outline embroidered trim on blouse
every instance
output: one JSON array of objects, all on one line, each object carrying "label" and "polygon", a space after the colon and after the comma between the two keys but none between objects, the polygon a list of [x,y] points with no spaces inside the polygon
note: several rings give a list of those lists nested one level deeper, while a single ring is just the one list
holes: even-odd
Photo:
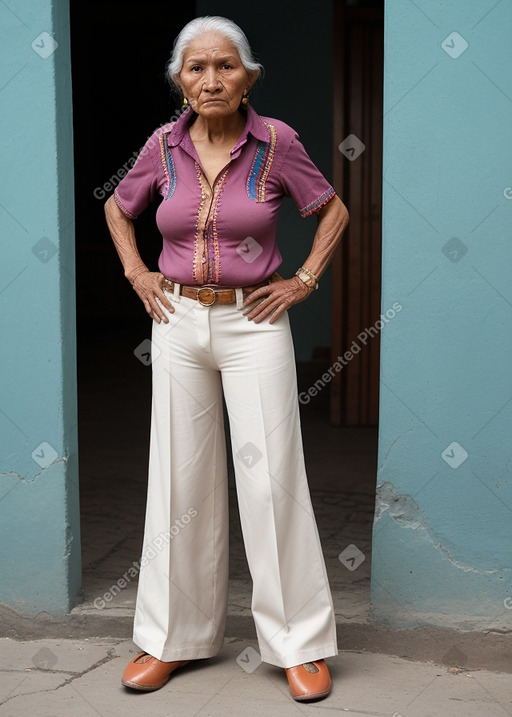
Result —
[{"label": "embroidered trim on blouse", "polygon": [[117,188],[116,188],[114,192],[114,198],[116,203],[123,213],[130,219],[136,219],[137,215],[134,214],[127,209],[122,202],[119,196]]},{"label": "embroidered trim on blouse", "polygon": [[195,162],[196,172],[201,191],[201,201],[199,205],[196,220],[196,229],[194,243],[193,276],[195,284],[202,285],[208,283],[219,283],[221,272],[220,247],[217,230],[217,218],[220,201],[220,197],[226,183],[229,167],[225,170],[219,180],[215,182],[212,195],[210,193],[210,186],[204,176],[199,164]]},{"label": "embroidered trim on blouse", "polygon": [[319,210],[319,209],[330,201],[335,194],[335,190],[331,187],[319,197],[315,200],[299,211],[301,215],[304,218]]},{"label": "embroidered trim on blouse", "polygon": [[210,212],[211,216],[208,223],[206,238],[208,249],[208,270],[207,283],[219,283],[221,274],[220,249],[217,228],[217,219],[220,202],[220,197],[226,183],[228,172],[227,168],[214,188],[214,195]]},{"label": "embroidered trim on blouse", "polygon": [[195,162],[196,173],[201,192],[201,201],[198,207],[196,219],[196,228],[194,241],[193,275],[195,283],[200,285],[204,283],[203,276],[203,264],[202,259],[204,255],[204,230],[200,231],[200,224],[204,226],[206,219],[204,212],[207,198],[209,197],[206,180],[203,176],[199,164]]},{"label": "embroidered trim on blouse", "polygon": [[257,202],[264,202],[266,195],[266,182],[271,169],[275,153],[277,138],[277,134],[274,126],[268,123],[264,122],[265,126],[270,130],[270,142],[259,140],[255,153],[249,175],[247,181],[247,193],[250,199]]},{"label": "embroidered trim on blouse", "polygon": [[160,154],[164,173],[166,177],[166,189],[164,195],[164,199],[170,199],[175,191],[176,183],[176,176],[172,154],[167,142],[169,132],[165,132],[159,136],[160,150]]}]

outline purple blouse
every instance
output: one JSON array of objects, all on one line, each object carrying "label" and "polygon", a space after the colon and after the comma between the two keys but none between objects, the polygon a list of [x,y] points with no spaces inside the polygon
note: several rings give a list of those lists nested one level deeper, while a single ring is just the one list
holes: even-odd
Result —
[{"label": "purple blouse", "polygon": [[176,122],[162,126],[148,139],[132,168],[120,182],[114,194],[117,204],[127,217],[134,219],[160,195],[160,203],[157,212],[157,224],[163,238],[163,247],[159,260],[159,270],[167,277],[185,285],[215,285],[229,287],[250,285],[265,279],[278,269],[282,259],[275,240],[279,210],[284,196],[291,196],[303,217],[316,212],[335,195],[335,191],[309,158],[295,131],[281,121],[260,116],[249,105],[245,129],[230,154],[230,161],[219,174],[211,188],[203,171],[188,130],[194,114],[189,107]]}]

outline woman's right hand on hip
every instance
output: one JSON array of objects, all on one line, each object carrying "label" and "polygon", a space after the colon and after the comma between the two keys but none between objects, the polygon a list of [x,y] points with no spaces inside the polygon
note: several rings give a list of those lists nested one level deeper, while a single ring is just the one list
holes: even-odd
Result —
[{"label": "woman's right hand on hip", "polygon": [[147,312],[157,323],[163,322],[168,324],[169,320],[162,308],[163,305],[170,313],[174,313],[174,308],[163,290],[164,275],[159,272],[153,272],[147,271],[137,275],[132,285],[137,294],[144,304]]}]

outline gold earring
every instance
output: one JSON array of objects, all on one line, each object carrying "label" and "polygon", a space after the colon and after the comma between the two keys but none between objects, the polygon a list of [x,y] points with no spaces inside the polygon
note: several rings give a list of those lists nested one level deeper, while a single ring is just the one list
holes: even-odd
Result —
[{"label": "gold earring", "polygon": [[246,107],[247,107],[248,103],[248,95],[244,95],[241,101],[243,106]]},{"label": "gold earring", "polygon": [[188,105],[188,101],[186,97],[184,97],[183,100],[183,107],[187,107]]}]

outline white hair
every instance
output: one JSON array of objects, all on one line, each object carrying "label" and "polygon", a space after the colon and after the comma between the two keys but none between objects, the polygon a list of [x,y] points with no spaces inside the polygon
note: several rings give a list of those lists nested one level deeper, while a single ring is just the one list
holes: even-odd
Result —
[{"label": "white hair", "polygon": [[203,16],[192,20],[183,28],[175,40],[171,57],[166,66],[166,77],[175,89],[180,90],[176,80],[182,70],[184,53],[189,43],[203,33],[212,32],[220,34],[229,39],[238,51],[242,64],[248,73],[256,71],[261,75],[264,67],[254,59],[247,37],[242,29],[231,20],[220,16]]}]

